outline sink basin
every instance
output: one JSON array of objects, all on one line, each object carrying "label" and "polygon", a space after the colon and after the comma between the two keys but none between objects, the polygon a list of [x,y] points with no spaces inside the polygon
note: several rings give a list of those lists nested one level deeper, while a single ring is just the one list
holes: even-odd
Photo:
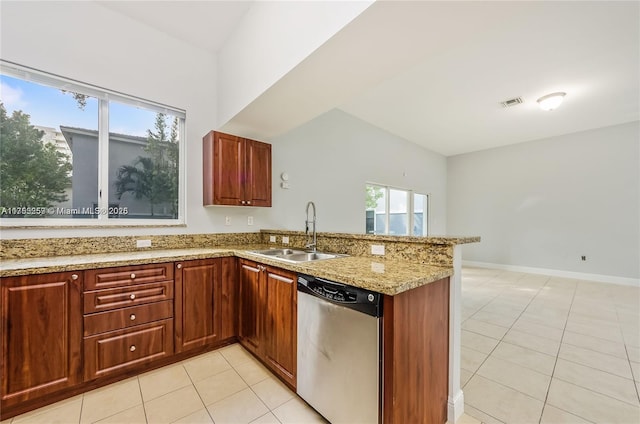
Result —
[{"label": "sink basin", "polygon": [[321,260],[331,259],[348,256],[349,255],[320,252],[311,252],[302,250],[290,249],[269,249],[265,250],[261,250],[251,251],[251,253],[261,255],[275,259],[284,261],[297,263],[300,262],[307,262]]}]

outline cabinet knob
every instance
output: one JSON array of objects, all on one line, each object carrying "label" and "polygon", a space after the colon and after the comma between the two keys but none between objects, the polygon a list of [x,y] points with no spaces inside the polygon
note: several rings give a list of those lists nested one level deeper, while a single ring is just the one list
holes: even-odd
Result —
[{"label": "cabinet knob", "polygon": [[180,269],[182,268],[182,264],[177,264],[177,268]]},{"label": "cabinet knob", "polygon": [[132,294],[129,296],[131,300],[135,300],[136,296],[135,294]]},{"label": "cabinet knob", "polygon": [[135,279],[136,278],[136,274],[135,273],[131,273],[130,277],[131,279]]},{"label": "cabinet knob", "polygon": [[251,201],[247,201],[247,204],[251,204]]},{"label": "cabinet knob", "polygon": [[72,274],[71,277],[72,280],[78,280],[79,276],[76,274]]},{"label": "cabinet knob", "polygon": [[136,319],[136,315],[135,314],[131,314],[130,316],[130,320],[133,321]]},{"label": "cabinet knob", "polygon": [[243,200],[242,202],[241,200],[241,204],[243,204],[243,205],[247,203]]},{"label": "cabinet knob", "polygon": [[136,350],[136,346],[135,345],[131,345],[129,349],[131,351],[129,352],[134,352]]}]

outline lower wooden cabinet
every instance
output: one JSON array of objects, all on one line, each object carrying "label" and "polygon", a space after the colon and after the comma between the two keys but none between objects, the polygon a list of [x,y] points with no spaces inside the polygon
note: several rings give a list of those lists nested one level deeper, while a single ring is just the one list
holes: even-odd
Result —
[{"label": "lower wooden cabinet", "polygon": [[39,275],[1,278],[1,341],[2,351],[1,368],[2,408],[7,407],[72,387],[82,381],[82,363],[81,354],[82,332],[82,306],[81,301],[82,273],[65,272]]},{"label": "lower wooden cabinet", "polygon": [[240,260],[239,285],[239,339],[243,346],[260,358],[275,373],[292,388],[296,388],[297,320],[297,297],[296,274],[282,269],[266,266],[249,260]]}]

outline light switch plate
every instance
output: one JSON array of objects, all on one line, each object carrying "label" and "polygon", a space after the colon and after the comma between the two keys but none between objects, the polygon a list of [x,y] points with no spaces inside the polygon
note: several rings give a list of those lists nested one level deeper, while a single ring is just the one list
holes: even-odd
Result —
[{"label": "light switch plate", "polygon": [[374,255],[384,255],[385,253],[385,246],[383,245],[373,245],[372,243],[371,248],[371,254]]}]

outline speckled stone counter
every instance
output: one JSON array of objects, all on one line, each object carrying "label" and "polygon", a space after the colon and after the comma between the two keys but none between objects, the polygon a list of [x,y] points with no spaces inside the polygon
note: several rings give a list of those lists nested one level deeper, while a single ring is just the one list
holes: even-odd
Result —
[{"label": "speckled stone counter", "polygon": [[157,263],[232,256],[248,259],[296,272],[309,274],[390,295],[394,295],[452,275],[453,268],[419,264],[399,260],[352,256],[311,262],[297,263],[286,262],[251,253],[251,251],[269,248],[265,245],[243,245],[216,248],[175,249],[77,255],[5,260],[0,265],[0,277],[68,271],[72,271],[117,266]]}]

